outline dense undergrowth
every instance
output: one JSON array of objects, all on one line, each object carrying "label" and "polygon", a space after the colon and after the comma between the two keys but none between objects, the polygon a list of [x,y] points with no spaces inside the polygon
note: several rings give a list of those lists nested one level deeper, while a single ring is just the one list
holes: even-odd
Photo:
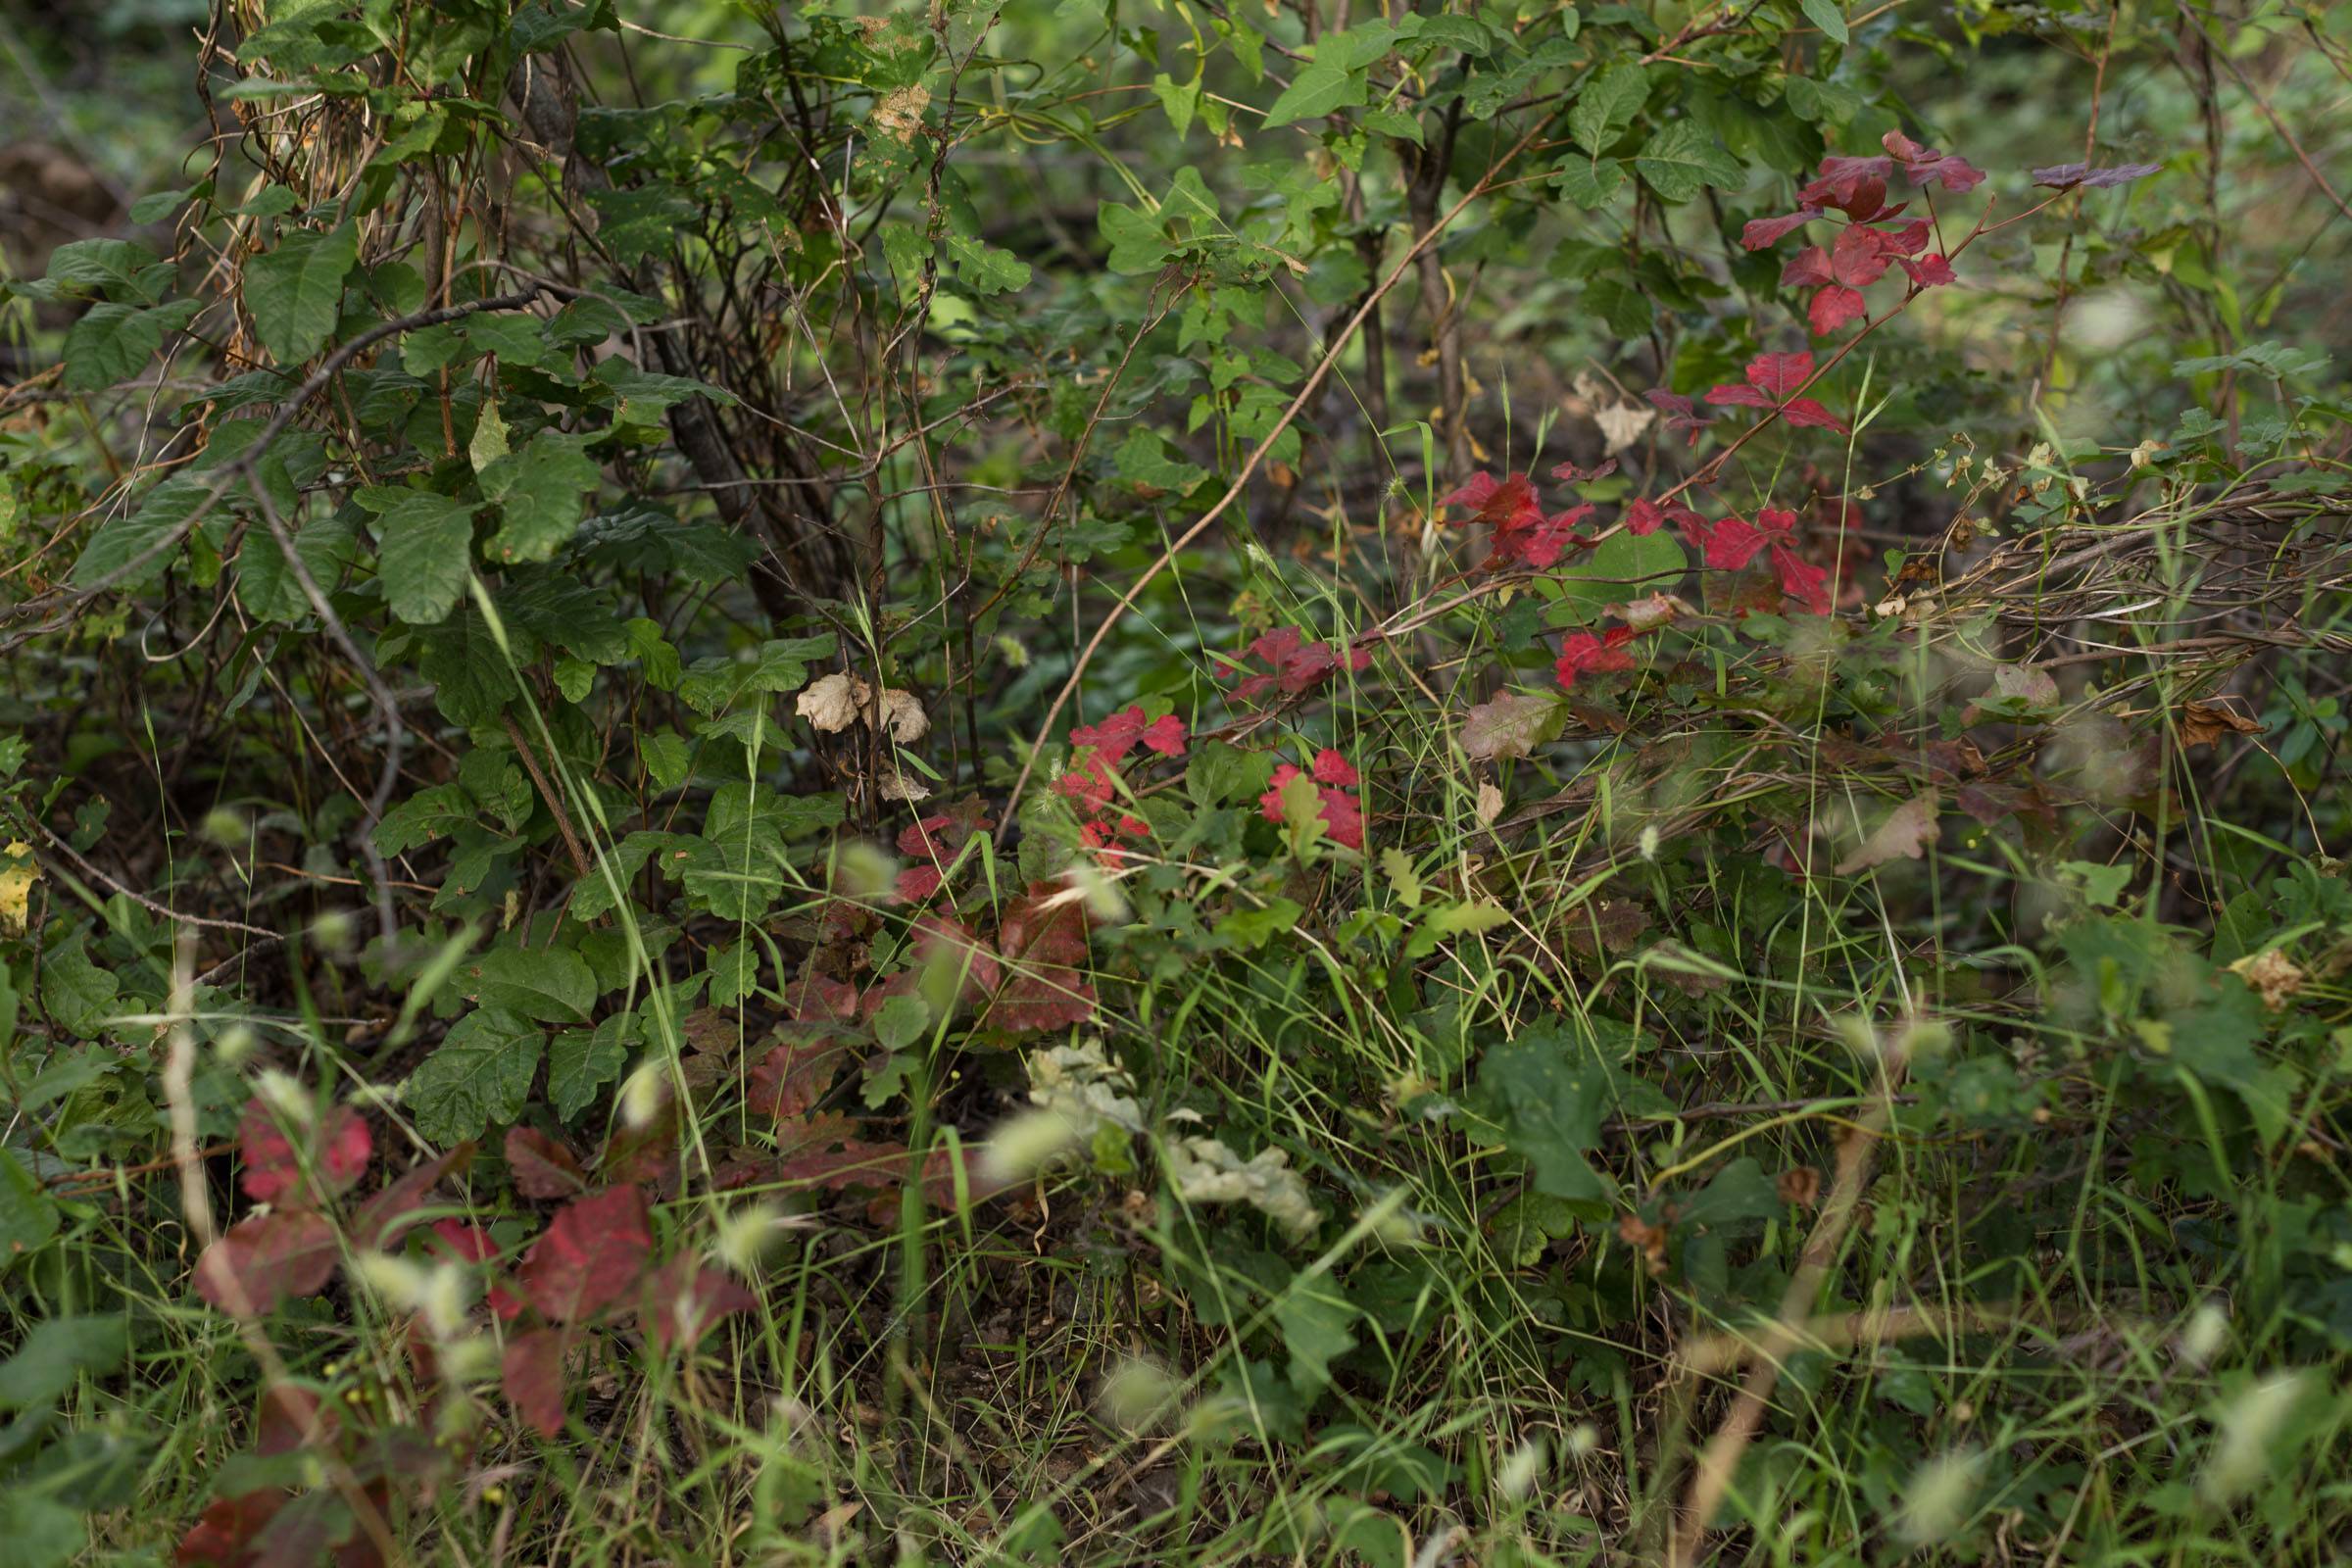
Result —
[{"label": "dense undergrowth", "polygon": [[[1443,4],[616,5],[615,0],[229,0],[13,19],[3,105],[39,105],[44,131],[14,144],[0,422],[0,1557],[13,1564],[1047,1562],[2327,1562],[2342,1549],[2352,1303],[2352,814],[2341,780],[2352,617],[2341,367],[2352,31],[2330,8]],[[118,90],[192,78],[193,136]]]}]

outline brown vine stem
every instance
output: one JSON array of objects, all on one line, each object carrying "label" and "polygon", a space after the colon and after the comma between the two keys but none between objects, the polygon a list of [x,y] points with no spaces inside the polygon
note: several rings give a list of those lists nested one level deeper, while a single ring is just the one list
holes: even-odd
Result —
[{"label": "brown vine stem", "polygon": [[1377,286],[1367,294],[1328,347],[1276,422],[1252,450],[1226,490],[1204,514],[1178,535],[1120,597],[1088,639],[1044,717],[1008,796],[998,834],[1000,844],[1006,842],[1037,760],[1101,646],[1150,584],[1175,562],[1178,555],[1220,519],[1240,498],[1276,442],[1310,402],[1348,345],[1380,302],[1470,205],[1490,192],[1498,174],[1537,141],[1553,117],[1547,115],[1491,166],[1486,175],[1405,249]]}]

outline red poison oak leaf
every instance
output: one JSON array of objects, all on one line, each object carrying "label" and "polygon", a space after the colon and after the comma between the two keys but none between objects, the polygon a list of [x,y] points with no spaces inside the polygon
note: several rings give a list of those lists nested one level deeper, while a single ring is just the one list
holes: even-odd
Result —
[{"label": "red poison oak leaf", "polygon": [[1955,282],[1956,278],[1945,257],[1936,253],[1928,253],[1915,259],[1908,257],[1898,258],[1897,265],[1922,288],[1948,285]]},{"label": "red poison oak leaf", "polygon": [[649,1340],[658,1348],[692,1347],[722,1317],[756,1308],[759,1299],[729,1275],[682,1254],[656,1272],[645,1288],[640,1319]]},{"label": "red poison oak leaf", "polygon": [[1665,416],[1664,426],[1668,431],[1687,431],[1690,445],[1695,445],[1705,425],[1713,422],[1714,416],[1695,411],[1690,397],[1652,387],[1644,393],[1645,398]]},{"label": "red poison oak leaf", "polygon": [[1562,689],[1573,689],[1580,674],[1631,670],[1636,663],[1624,647],[1635,635],[1630,627],[1614,627],[1601,634],[1583,632],[1573,634],[1566,639],[1555,666],[1555,676]]},{"label": "red poison oak leaf", "polygon": [[586,1185],[576,1154],[548,1135],[533,1128],[519,1126],[510,1129],[505,1141],[504,1152],[517,1195],[530,1200],[551,1200],[572,1197],[583,1191]]},{"label": "red poison oak leaf", "polygon": [[1278,765],[1269,781],[1269,788],[1259,798],[1260,815],[1278,825],[1286,820],[1284,794],[1289,784],[1303,777],[1315,785],[1319,802],[1318,814],[1333,842],[1361,851],[1365,839],[1360,800],[1343,786],[1356,782],[1355,770],[1337,753],[1327,749],[1318,755],[1312,774],[1289,762]]},{"label": "red poison oak leaf", "polygon": [[1351,670],[1366,669],[1372,657],[1367,646],[1343,651],[1337,643],[1306,643],[1297,627],[1283,626],[1260,635],[1250,646],[1248,653],[1267,665],[1267,672],[1249,671],[1243,660],[1217,655],[1241,677],[1230,693],[1231,701],[1248,701],[1271,687],[1291,696],[1303,692],[1327,678],[1344,663]]},{"label": "red poison oak leaf", "polygon": [[502,1389],[518,1418],[544,1438],[555,1438],[563,1429],[565,1405],[564,1364],[570,1340],[569,1330],[544,1326],[514,1335],[506,1343],[501,1362]]},{"label": "red poison oak leaf", "polygon": [[1888,154],[1901,166],[1914,185],[1924,187],[1932,182],[1940,184],[1951,194],[1966,194],[1987,177],[1962,158],[1944,154],[1912,141],[1899,130],[1889,130],[1882,140]]},{"label": "red poison oak leaf", "polygon": [[194,1285],[200,1296],[217,1309],[240,1316],[267,1314],[283,1298],[316,1296],[331,1278],[342,1255],[334,1229],[323,1216],[306,1209],[282,1209],[241,1220],[206,1249],[195,1264]]},{"label": "red poison oak leaf", "polygon": [[645,1195],[634,1186],[619,1186],[577,1200],[562,1209],[525,1255],[516,1274],[526,1296],[545,1317],[560,1324],[582,1321],[634,1293],[647,1268],[654,1244]]},{"label": "red poison oak leaf", "polygon": [[1630,504],[1625,514],[1625,525],[1629,532],[1637,536],[1646,536],[1656,532],[1669,520],[1686,525],[1700,520],[1699,514],[1679,500],[1670,498],[1660,503],[1641,497]]},{"label": "red poison oak leaf", "polygon": [[990,1014],[992,1022],[1015,1032],[1056,1029],[1087,1021],[1095,1013],[1096,992],[1083,971],[1090,958],[1087,916],[1083,901],[1065,896],[1062,891],[1044,883],[1031,885],[1026,896],[1007,907],[999,925],[997,948],[1005,977]]},{"label": "red poison oak leaf", "polygon": [[2131,164],[2098,170],[2082,162],[2032,169],[2029,173],[2034,185],[2062,190],[2077,188],[2115,188],[2159,172],[2162,166],[2157,164]]},{"label": "red poison oak leaf", "polygon": [[243,1188],[254,1200],[285,1206],[311,1203],[318,1196],[305,1181],[303,1166],[309,1164],[311,1178],[330,1196],[347,1191],[365,1172],[372,1152],[371,1135],[365,1121],[350,1106],[336,1105],[315,1126],[302,1130],[308,1160],[298,1158],[294,1145],[266,1102],[257,1097],[247,1103],[239,1126]]}]

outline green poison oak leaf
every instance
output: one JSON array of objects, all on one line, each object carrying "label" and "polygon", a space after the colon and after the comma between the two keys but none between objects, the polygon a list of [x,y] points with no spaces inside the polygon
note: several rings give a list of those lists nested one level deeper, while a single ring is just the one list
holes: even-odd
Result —
[{"label": "green poison oak leaf", "polygon": [[500,509],[504,524],[485,546],[491,557],[506,563],[547,561],[572,537],[585,513],[585,499],[601,483],[602,469],[583,451],[589,437],[542,430],[521,450],[494,459],[480,471],[482,493]]},{"label": "green poison oak leaf", "polygon": [[1487,1112],[1502,1129],[1505,1147],[1528,1161],[1536,1192],[1573,1203],[1588,1218],[1604,1216],[1615,1185],[1593,1168],[1585,1155],[1598,1145],[1602,1120],[1617,1107],[1613,1074],[1594,1049],[1555,1026],[1540,1026],[1489,1049],[1480,1065],[1476,1086]]},{"label": "green poison oak leaf", "polygon": [[323,346],[339,321],[344,280],[358,258],[358,229],[348,221],[327,232],[298,232],[287,235],[272,249],[249,260],[243,273],[243,298],[264,346],[283,366],[308,360]]},{"label": "green poison oak leaf", "polygon": [[387,606],[398,619],[415,624],[435,625],[447,618],[463,593],[471,571],[472,518],[476,504],[423,490],[369,488],[357,493],[361,505],[375,514],[379,579]]},{"label": "green poison oak leaf", "polygon": [[543,1032],[524,1017],[498,1007],[481,1007],[460,1019],[440,1045],[410,1076],[405,1097],[418,1133],[429,1142],[446,1145],[479,1136],[487,1126],[513,1122],[522,1109],[544,1046]]},{"label": "green poison oak leaf", "polygon": [[488,1008],[502,1008],[526,1019],[564,1024],[586,1023],[599,990],[585,960],[573,949],[499,947],[462,970],[480,1003]]},{"label": "green poison oak leaf", "polygon": [[635,1186],[620,1186],[574,1200],[558,1213],[546,1232],[529,1248],[515,1275],[529,1303],[553,1323],[574,1323],[590,1319],[610,1306],[633,1297],[650,1264],[653,1245],[650,1217],[643,1193]]}]

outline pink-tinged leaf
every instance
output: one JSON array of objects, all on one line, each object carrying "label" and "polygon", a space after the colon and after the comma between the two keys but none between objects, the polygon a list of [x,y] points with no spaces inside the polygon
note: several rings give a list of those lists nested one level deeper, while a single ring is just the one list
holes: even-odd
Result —
[{"label": "pink-tinged leaf", "polygon": [[267,1103],[257,1097],[246,1105],[239,1127],[243,1187],[248,1196],[258,1201],[281,1205],[312,1204],[348,1190],[365,1172],[372,1152],[371,1134],[365,1121],[350,1106],[334,1106],[318,1126],[304,1130],[312,1176],[323,1194],[306,1183],[297,1151]]},{"label": "pink-tinged leaf", "polygon": [[1813,287],[1831,284],[1835,279],[1831,267],[1829,250],[1820,246],[1809,246],[1792,256],[1784,266],[1782,284],[1792,287]]},{"label": "pink-tinged leaf", "polygon": [[995,990],[1001,979],[1001,968],[996,956],[968,927],[949,916],[926,913],[911,923],[910,932],[915,954],[927,970],[955,979],[956,1001],[970,1001]]},{"label": "pink-tinged leaf", "polygon": [[1676,498],[1655,502],[1642,497],[1629,505],[1624,522],[1629,532],[1637,536],[1645,536],[1654,533],[1669,520],[1686,525],[1701,520],[1698,514]]},{"label": "pink-tinged leaf", "polygon": [[1883,139],[1883,145],[1901,166],[1914,184],[1923,187],[1932,182],[1939,183],[1952,194],[1966,194],[1987,177],[1962,158],[1944,154],[1912,141],[1899,130],[1890,130]]},{"label": "pink-tinged leaf", "polygon": [[751,1111],[784,1121],[802,1116],[820,1101],[849,1057],[843,1042],[829,1033],[791,1031],[754,1065],[747,1076],[747,1102]]},{"label": "pink-tinged leaf", "polygon": [[[500,1249],[487,1230],[480,1226],[453,1218],[435,1221],[431,1228],[435,1242],[427,1245],[463,1263],[488,1264],[497,1258]],[[507,1289],[502,1279],[494,1275],[488,1289],[487,1299],[494,1313],[503,1321],[512,1321],[524,1310],[525,1303]]]},{"label": "pink-tinged leaf", "polygon": [[1918,255],[1929,243],[1933,230],[1927,220],[1915,220],[1895,229],[1881,231],[1877,246],[1881,254],[1891,257]]},{"label": "pink-tinged leaf", "polygon": [[1555,697],[1506,692],[1469,709],[1464,720],[1461,741],[1465,754],[1475,760],[1491,761],[1529,757],[1535,747],[1556,739],[1564,723],[1567,711]]},{"label": "pink-tinged leaf", "polygon": [[1497,530],[1486,564],[1491,567],[1520,563],[1540,570],[1552,566],[1570,546],[1585,542],[1575,529],[1595,512],[1595,507],[1589,502],[1548,516],[1541,515]]},{"label": "pink-tinged leaf", "polygon": [[1898,259],[1898,264],[1921,288],[1948,285],[1955,282],[1956,278],[1946,259],[1939,254],[1931,253],[1916,259],[1906,257]]},{"label": "pink-tinged leaf", "polygon": [[335,1231],[322,1216],[309,1210],[281,1210],[241,1220],[207,1248],[197,1260],[192,1280],[199,1295],[217,1309],[246,1318],[267,1313],[285,1298],[317,1296],[332,1276],[341,1256]]},{"label": "pink-tinged leaf", "polygon": [[1752,252],[1768,248],[1797,229],[1822,216],[1822,209],[1806,207],[1786,216],[1748,220],[1743,227],[1741,242],[1743,249]]},{"label": "pink-tinged leaf", "polygon": [[1701,553],[1705,565],[1713,569],[1738,570],[1745,567],[1765,546],[1768,537],[1738,515],[1729,515],[1710,525],[1702,522],[1686,525],[1687,536]]},{"label": "pink-tinged leaf", "polygon": [[1881,231],[1857,223],[1845,229],[1831,248],[1831,270],[1836,282],[1854,288],[1864,287],[1880,279],[1887,270],[1888,260],[1881,246]]},{"label": "pink-tinged leaf", "polygon": [[505,1140],[504,1152],[516,1193],[527,1200],[544,1200],[573,1197],[584,1191],[586,1183],[576,1154],[544,1132],[520,1126],[510,1129]]},{"label": "pink-tinged leaf", "polygon": [[1818,290],[1808,307],[1808,320],[1816,336],[1827,336],[1846,323],[1866,317],[1867,308],[1864,296],[1856,289],[1836,285]]},{"label": "pink-tinged leaf", "polygon": [[174,1552],[175,1568],[250,1568],[255,1541],[265,1527],[291,1498],[291,1493],[266,1488],[216,1500],[207,1506],[196,1523],[182,1537]]},{"label": "pink-tinged leaf", "polygon": [[1790,549],[1777,544],[1772,547],[1771,556],[1779,581],[1784,592],[1800,603],[1810,612],[1818,615],[1829,614],[1831,608],[1831,597],[1828,587],[1828,569],[1805,562]]},{"label": "pink-tinged leaf", "polygon": [[1705,401],[1711,405],[1770,409],[1775,406],[1774,400],[1763,392],[1751,386],[1725,383],[1712,387],[1705,394]]},{"label": "pink-tinged leaf", "polygon": [[388,1250],[421,1218],[421,1210],[431,1200],[441,1180],[469,1163],[475,1147],[466,1142],[408,1170],[357,1207],[349,1229],[356,1250]]},{"label": "pink-tinged leaf", "polygon": [[1090,958],[1087,918],[1083,901],[1064,897],[1052,884],[1032,884],[1026,896],[1006,908],[999,927],[997,950],[1004,970],[1004,982],[990,1011],[990,1021],[1014,1032],[1059,1029],[1087,1021],[1096,1011],[1096,992],[1082,970]]},{"label": "pink-tinged leaf", "polygon": [[543,1438],[553,1439],[563,1431],[565,1401],[564,1361],[571,1338],[567,1330],[544,1326],[515,1335],[507,1340],[501,1365],[503,1391],[519,1420]]},{"label": "pink-tinged leaf", "polygon": [[1341,752],[1330,749],[1321,749],[1313,760],[1311,775],[1317,783],[1344,786],[1354,786],[1360,782],[1359,774]]},{"label": "pink-tinged leaf", "polygon": [[1581,674],[1631,670],[1636,662],[1625,650],[1633,635],[1631,627],[1617,627],[1599,636],[1590,632],[1574,633],[1564,640],[1561,653],[1555,664],[1555,677],[1562,689],[1573,689]]},{"label": "pink-tinged leaf", "polygon": [[2131,164],[2106,168],[2094,168],[2082,162],[2033,169],[2029,174],[2035,185],[2062,190],[2074,188],[2115,188],[2159,172],[2162,166],[2157,164]]},{"label": "pink-tinged leaf", "polygon": [[1900,858],[1920,859],[1940,837],[1937,795],[1933,789],[1893,808],[1849,856],[1838,861],[1834,868],[1837,875],[1847,875]]},{"label": "pink-tinged leaf", "polygon": [[516,1274],[524,1294],[546,1318],[559,1323],[579,1322],[632,1294],[645,1273],[654,1248],[650,1217],[643,1193],[634,1186],[620,1186],[572,1201],[557,1214],[547,1230],[528,1250]]},{"label": "pink-tinged leaf", "polygon": [[1695,445],[1704,427],[1713,421],[1714,416],[1696,411],[1690,397],[1654,387],[1644,393],[1645,398],[1665,416],[1665,428],[1670,431],[1687,431],[1689,444]]},{"label": "pink-tinged leaf", "polygon": [[1858,222],[1888,215],[1885,204],[1886,180],[1892,169],[1892,160],[1886,157],[1856,157],[1833,156],[1824,158],[1819,168],[1819,176],[1800,189],[1797,196],[1802,205],[1841,210]]},{"label": "pink-tinged leaf", "polygon": [[1814,357],[1808,352],[1799,351],[1791,353],[1759,355],[1751,360],[1744,368],[1744,377],[1748,384],[1775,401],[1785,400],[1804,387],[1813,376],[1815,368]]},{"label": "pink-tinged leaf", "polygon": [[1550,470],[1551,477],[1564,483],[1575,484],[1589,483],[1609,476],[1617,471],[1620,463],[1614,459],[1608,459],[1589,469],[1581,467],[1572,462],[1559,464]]},{"label": "pink-tinged leaf", "polygon": [[1781,411],[1783,418],[1791,426],[1828,428],[1842,434],[1848,427],[1823,405],[1812,398],[1797,398],[1787,404]]},{"label": "pink-tinged leaf", "polygon": [[695,1345],[723,1317],[755,1308],[759,1299],[728,1274],[681,1254],[658,1271],[647,1285],[639,1318],[649,1340],[661,1350]]}]

